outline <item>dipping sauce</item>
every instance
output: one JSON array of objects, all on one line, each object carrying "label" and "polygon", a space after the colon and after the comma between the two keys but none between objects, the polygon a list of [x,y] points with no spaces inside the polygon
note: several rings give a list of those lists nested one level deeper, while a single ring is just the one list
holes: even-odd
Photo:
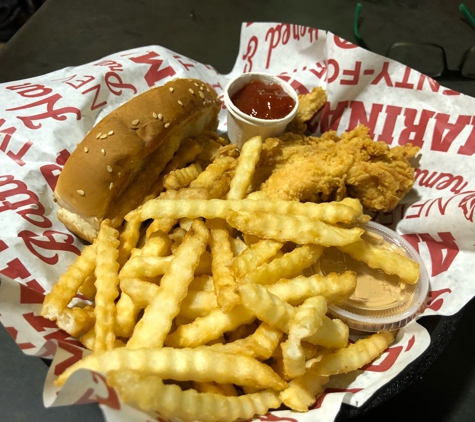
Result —
[{"label": "dipping sauce", "polygon": [[285,92],[281,86],[275,83],[267,85],[263,82],[259,80],[253,80],[247,84],[231,96],[231,100],[236,107],[244,113],[250,116],[266,120],[279,119],[283,118],[291,112],[295,106],[295,101]]}]

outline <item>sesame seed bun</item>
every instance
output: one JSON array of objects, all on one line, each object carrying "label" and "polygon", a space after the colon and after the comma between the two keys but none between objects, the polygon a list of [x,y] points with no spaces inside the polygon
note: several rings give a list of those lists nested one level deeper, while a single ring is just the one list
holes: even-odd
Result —
[{"label": "sesame seed bun", "polygon": [[140,204],[154,190],[155,184],[166,165],[178,148],[183,139],[195,136],[204,130],[216,130],[218,122],[218,115],[221,103],[213,89],[201,81],[193,79],[175,79],[162,86],[154,88],[134,98],[118,108],[102,119],[88,134],[73,152],[67,161],[59,177],[53,196],[59,207],[57,216],[70,230],[85,240],[93,241],[103,220],[109,218],[117,228],[122,222],[125,215]]}]

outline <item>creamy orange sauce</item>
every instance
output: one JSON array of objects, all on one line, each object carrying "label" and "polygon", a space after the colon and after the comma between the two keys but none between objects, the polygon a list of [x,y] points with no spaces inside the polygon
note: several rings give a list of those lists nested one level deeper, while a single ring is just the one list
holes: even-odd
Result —
[{"label": "creamy orange sauce", "polygon": [[[398,313],[402,311],[409,306],[415,289],[415,285],[409,285],[405,283],[397,276],[386,275],[382,270],[370,268],[366,263],[357,261],[335,248],[329,248],[325,250],[320,262],[320,270],[324,275],[333,272],[340,273],[347,270],[351,270],[357,272],[357,286],[354,292],[342,308],[347,309],[351,308],[359,313],[364,313],[365,310],[370,311],[388,311],[392,309]],[[405,255],[404,250],[396,245],[387,243],[382,237],[376,234],[366,232],[364,236],[365,240],[374,244],[379,247],[392,250],[397,253]]]}]

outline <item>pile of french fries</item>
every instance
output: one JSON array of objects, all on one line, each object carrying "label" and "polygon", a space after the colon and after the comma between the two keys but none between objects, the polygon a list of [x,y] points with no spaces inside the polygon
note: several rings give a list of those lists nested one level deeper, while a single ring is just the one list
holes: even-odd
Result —
[{"label": "pile of french fries", "polygon": [[[356,288],[356,274],[351,271],[338,274],[303,276],[303,271],[316,265],[326,247],[337,247],[358,259],[410,282],[417,282],[418,267],[405,257],[376,247],[363,239],[363,224],[368,221],[358,200],[348,198],[338,203],[303,203],[268,199],[260,192],[251,192],[250,186],[262,148],[262,139],[256,136],[244,144],[238,158],[223,153],[204,169],[194,163],[168,172],[162,183],[168,189],[128,214],[124,226],[116,230],[105,220],[93,244],[86,247],[44,300],[42,315],[57,322],[58,326],[81,341],[93,353],[70,367],[55,381],[58,386],[63,384],[74,371],[84,368],[105,373],[108,384],[117,389],[122,400],[147,411],[156,411],[168,418],[179,418],[185,421],[230,421],[264,414],[270,409],[285,407],[298,411],[307,411],[322,391],[330,376],[359,369],[379,356],[394,340],[395,332],[379,332],[353,343],[349,342],[349,329],[342,321],[326,316],[328,304],[344,302]],[[79,293],[88,299],[88,304],[72,306],[70,301]]]}]

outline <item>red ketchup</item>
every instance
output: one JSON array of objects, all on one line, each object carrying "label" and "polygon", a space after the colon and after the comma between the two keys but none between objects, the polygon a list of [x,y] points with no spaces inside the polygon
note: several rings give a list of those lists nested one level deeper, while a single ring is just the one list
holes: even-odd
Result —
[{"label": "red ketchup", "polygon": [[281,86],[275,83],[267,85],[263,82],[259,80],[253,80],[232,95],[231,100],[238,109],[249,116],[267,120],[284,118],[292,111],[295,105],[295,101],[283,90]]}]

